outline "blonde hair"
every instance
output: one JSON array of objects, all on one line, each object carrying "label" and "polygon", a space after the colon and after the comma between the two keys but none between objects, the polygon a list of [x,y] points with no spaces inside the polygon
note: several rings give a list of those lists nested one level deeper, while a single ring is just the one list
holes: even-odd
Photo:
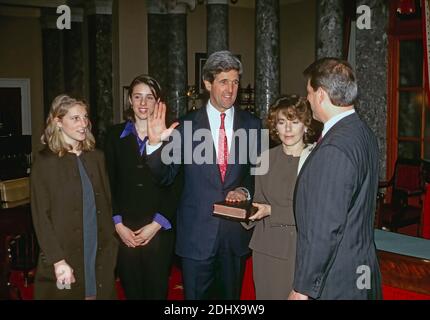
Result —
[{"label": "blonde hair", "polygon": [[[83,106],[88,113],[88,105],[82,100],[78,100],[62,93],[53,100],[46,122],[46,126],[41,137],[41,142],[49,147],[49,149],[60,157],[64,156],[68,152],[72,150],[72,146],[65,141],[60,129],[57,124],[56,119],[62,119],[72,107],[79,105]],[[91,123],[89,120],[88,125],[88,130],[84,141],[79,142],[78,150],[85,151],[92,151],[95,147],[95,139],[91,132]]]}]

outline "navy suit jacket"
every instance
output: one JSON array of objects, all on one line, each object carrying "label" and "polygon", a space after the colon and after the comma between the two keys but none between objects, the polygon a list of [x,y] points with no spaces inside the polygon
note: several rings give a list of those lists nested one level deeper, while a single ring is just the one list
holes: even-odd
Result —
[{"label": "navy suit jacket", "polygon": [[[147,157],[147,163],[157,180],[164,185],[172,183],[179,170],[183,165],[184,183],[183,190],[177,213],[177,230],[176,253],[180,256],[197,260],[207,259],[215,255],[220,248],[228,250],[237,256],[241,256],[250,252],[248,247],[251,232],[243,228],[240,223],[213,216],[213,203],[224,200],[228,192],[240,186],[246,187],[253,194],[254,180],[250,173],[251,165],[256,162],[247,156],[240,161],[239,150],[243,156],[249,154],[249,150],[260,150],[261,120],[249,113],[235,108],[233,127],[234,132],[240,129],[247,133],[246,140],[242,140],[243,144],[231,142],[230,152],[235,149],[235,158],[233,164],[229,162],[223,184],[216,161],[216,154],[212,137],[206,136],[212,151],[212,157],[209,163],[198,164],[194,159],[184,162],[184,158],[189,158],[193,152],[206,154],[199,147],[202,141],[190,141],[190,137],[185,134],[189,129],[191,124],[193,134],[200,129],[210,129],[209,121],[205,106],[204,107],[181,118],[178,130],[181,137],[181,143],[174,143],[174,151],[181,154],[181,164],[175,163],[167,165],[161,161],[162,149],[168,147],[168,143]],[[249,135],[250,129],[258,134],[258,138]]]},{"label": "navy suit jacket", "polygon": [[380,273],[374,240],[374,218],[378,181],[378,150],[376,137],[365,123],[355,113],[342,119],[331,128],[307,159],[297,180],[294,199],[296,223],[298,232],[294,283],[294,289],[313,298],[328,299],[367,299],[380,298],[381,294]]}]

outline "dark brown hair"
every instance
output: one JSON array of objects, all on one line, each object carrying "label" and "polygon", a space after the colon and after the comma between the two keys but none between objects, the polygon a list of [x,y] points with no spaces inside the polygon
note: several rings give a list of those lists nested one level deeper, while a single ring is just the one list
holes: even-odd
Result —
[{"label": "dark brown hair", "polygon": [[279,119],[279,114],[284,114],[289,121],[297,119],[304,124],[307,128],[307,132],[303,138],[304,143],[307,144],[313,136],[314,132],[311,127],[312,117],[312,112],[309,103],[306,98],[301,97],[296,95],[287,95],[279,97],[270,107],[268,117],[266,121],[269,131],[271,139],[279,144],[281,142],[277,134],[276,125]]},{"label": "dark brown hair", "polygon": [[144,75],[140,75],[133,79],[129,86],[128,92],[127,107],[124,113],[124,118],[131,121],[135,122],[135,117],[133,109],[130,103],[134,87],[140,84],[146,84],[150,88],[151,92],[156,100],[162,99],[161,87],[157,80],[148,75],[142,74]]}]

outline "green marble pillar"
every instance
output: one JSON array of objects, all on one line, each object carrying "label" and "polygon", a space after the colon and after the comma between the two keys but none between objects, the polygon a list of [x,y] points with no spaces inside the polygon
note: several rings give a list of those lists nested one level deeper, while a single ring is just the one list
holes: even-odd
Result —
[{"label": "green marble pillar", "polygon": [[90,116],[93,126],[93,130],[98,146],[103,146],[106,129],[113,123],[113,99],[112,76],[113,72],[112,67],[112,1],[94,1],[88,1],[86,8],[88,23],[89,69],[90,107]]}]

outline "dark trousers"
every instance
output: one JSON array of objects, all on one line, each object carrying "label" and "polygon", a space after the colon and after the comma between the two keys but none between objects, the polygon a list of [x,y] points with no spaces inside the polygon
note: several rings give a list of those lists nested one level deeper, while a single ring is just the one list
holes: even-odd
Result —
[{"label": "dark trousers", "polygon": [[182,271],[185,299],[190,300],[225,299],[232,300],[239,300],[241,292],[245,263],[247,256],[236,256],[230,253],[219,253],[214,256],[205,260],[197,260],[186,258],[182,258]]},{"label": "dark trousers", "polygon": [[158,246],[157,234],[147,246],[134,248],[128,248],[122,243],[119,248],[117,268],[121,283],[125,293],[126,299],[135,300],[147,300],[154,299],[163,300],[167,299],[168,289],[168,280],[170,275],[173,251],[173,240],[170,245]]}]

